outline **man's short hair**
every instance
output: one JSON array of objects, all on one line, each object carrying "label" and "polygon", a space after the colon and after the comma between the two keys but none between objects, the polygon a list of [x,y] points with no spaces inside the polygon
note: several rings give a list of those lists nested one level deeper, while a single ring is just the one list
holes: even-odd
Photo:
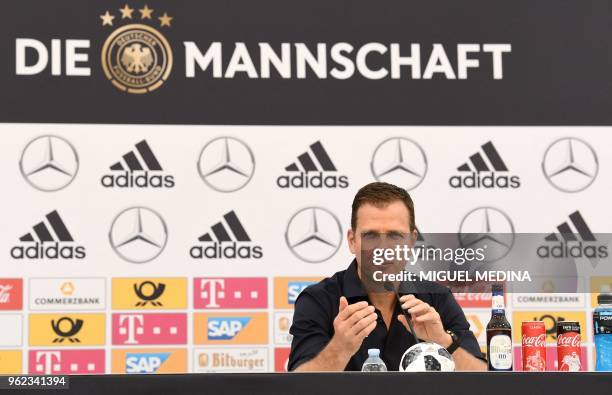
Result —
[{"label": "man's short hair", "polygon": [[357,212],[360,207],[365,204],[371,204],[379,208],[384,207],[395,201],[400,201],[404,203],[409,213],[409,223],[411,232],[416,229],[415,220],[414,204],[408,192],[402,188],[386,182],[373,182],[362,187],[355,196],[352,204],[351,223],[351,228],[355,231],[357,220]]}]

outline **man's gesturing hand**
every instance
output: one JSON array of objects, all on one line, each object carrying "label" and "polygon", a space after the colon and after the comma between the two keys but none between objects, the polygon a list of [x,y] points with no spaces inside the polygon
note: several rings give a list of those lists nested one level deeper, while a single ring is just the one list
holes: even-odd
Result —
[{"label": "man's gesturing hand", "polygon": [[347,300],[343,295],[339,302],[339,312],[333,322],[334,330],[334,335],[331,341],[338,351],[349,353],[348,358],[352,357],[359,349],[364,339],[373,331],[376,326],[377,315],[373,306],[369,306],[367,302],[363,301],[349,305]]},{"label": "man's gesturing hand", "polygon": [[[452,339],[449,334],[445,332],[440,316],[436,310],[426,303],[418,299],[413,295],[403,295],[400,299],[402,309],[408,312],[412,318],[415,331],[418,338],[424,340],[436,343],[444,347],[448,347],[452,343]],[[397,319],[410,331],[409,326],[404,315],[399,315]]]}]

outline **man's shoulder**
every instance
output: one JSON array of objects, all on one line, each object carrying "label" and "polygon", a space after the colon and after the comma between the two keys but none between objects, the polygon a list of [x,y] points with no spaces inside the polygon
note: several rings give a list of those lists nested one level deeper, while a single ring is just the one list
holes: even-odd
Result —
[{"label": "man's shoulder", "polygon": [[331,298],[338,299],[342,294],[342,287],[343,277],[346,270],[342,270],[329,277],[325,278],[318,282],[310,285],[303,290],[299,295],[305,294],[309,295],[317,299],[322,298]]}]

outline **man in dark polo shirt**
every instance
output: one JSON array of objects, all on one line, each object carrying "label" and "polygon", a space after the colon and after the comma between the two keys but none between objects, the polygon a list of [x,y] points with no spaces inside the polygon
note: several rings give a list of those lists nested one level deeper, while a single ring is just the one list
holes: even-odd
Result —
[{"label": "man in dark polo shirt", "polygon": [[[359,371],[368,356],[368,348],[378,348],[388,370],[398,370],[401,356],[414,342],[394,293],[367,291],[361,279],[361,240],[364,235],[416,234],[414,205],[406,190],[387,183],[376,182],[366,185],[357,192],[352,205],[351,228],[347,234],[349,247],[355,258],[348,268],[302,291],[296,301],[293,322],[290,332],[293,338],[288,365],[289,371]],[[410,314],[418,338],[440,344],[452,353],[457,370],[486,370],[487,366],[463,312],[448,289],[435,286],[439,288],[428,287],[427,292],[400,293],[401,307]]]}]

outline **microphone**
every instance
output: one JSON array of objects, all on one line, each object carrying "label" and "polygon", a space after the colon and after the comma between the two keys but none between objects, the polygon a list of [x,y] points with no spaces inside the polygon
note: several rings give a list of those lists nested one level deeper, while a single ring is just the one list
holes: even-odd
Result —
[{"label": "microphone", "polygon": [[407,322],[415,341],[415,344],[420,342],[415,332],[411,317],[409,313],[401,307],[400,296],[397,289],[393,285],[390,281],[386,281],[384,284],[384,289],[390,292],[394,292],[398,304]]}]

